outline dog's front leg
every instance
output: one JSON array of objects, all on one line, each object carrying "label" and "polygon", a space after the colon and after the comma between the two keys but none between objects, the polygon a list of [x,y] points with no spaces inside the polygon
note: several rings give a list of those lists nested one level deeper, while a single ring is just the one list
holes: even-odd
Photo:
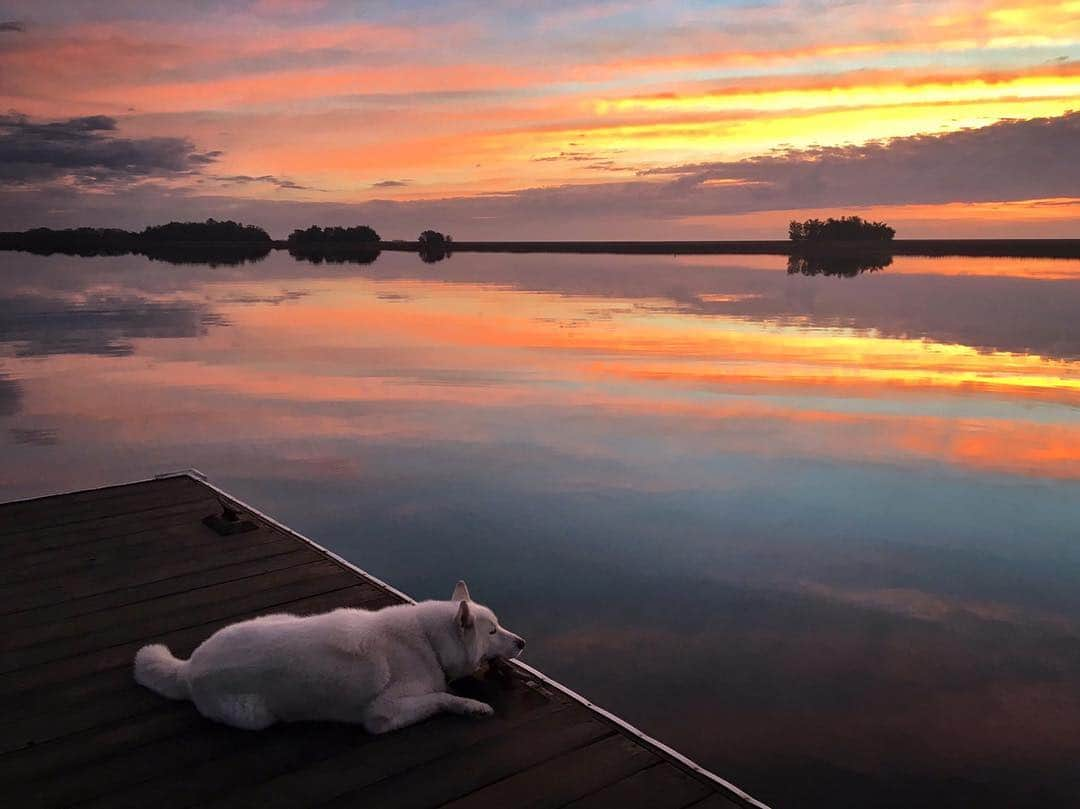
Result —
[{"label": "dog's front leg", "polygon": [[362,724],[369,733],[378,734],[389,732],[421,721],[441,712],[447,712],[465,715],[484,716],[490,715],[495,711],[485,703],[447,693],[433,693],[420,696],[385,698],[377,699],[367,710]]}]

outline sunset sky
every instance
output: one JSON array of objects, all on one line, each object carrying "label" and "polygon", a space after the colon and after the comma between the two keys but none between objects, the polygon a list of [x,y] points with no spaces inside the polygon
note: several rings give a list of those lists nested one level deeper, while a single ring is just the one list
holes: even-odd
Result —
[{"label": "sunset sky", "polygon": [[386,238],[410,238],[426,226],[448,231],[459,238],[782,238],[791,217],[852,212],[888,220],[904,236],[1080,236],[1080,1],[1005,0],[926,2],[609,2],[417,3],[238,0],[145,3],[134,0],[0,1],[0,229],[84,225],[135,227],[170,219],[228,217],[265,225],[276,237],[307,224],[371,224]]}]

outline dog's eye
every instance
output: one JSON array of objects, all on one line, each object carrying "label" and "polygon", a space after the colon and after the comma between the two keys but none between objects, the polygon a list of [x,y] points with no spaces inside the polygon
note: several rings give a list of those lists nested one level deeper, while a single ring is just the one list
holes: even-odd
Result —
[{"label": "dog's eye", "polygon": [[494,625],[489,633],[490,634],[494,635],[497,631],[497,627],[494,627]]}]

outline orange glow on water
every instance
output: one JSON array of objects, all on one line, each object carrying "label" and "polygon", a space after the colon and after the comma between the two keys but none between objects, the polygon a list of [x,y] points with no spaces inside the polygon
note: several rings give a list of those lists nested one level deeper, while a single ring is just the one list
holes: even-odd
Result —
[{"label": "orange glow on water", "polygon": [[[211,363],[170,341],[143,340],[138,349],[155,357],[153,363],[133,365],[125,359],[53,359],[35,406],[56,417],[87,407],[118,423],[133,442],[147,423],[134,415],[182,390],[191,414],[209,414],[206,430],[234,424],[237,434],[257,433],[441,438],[443,428],[413,410],[443,410],[456,435],[484,441],[521,415],[522,424],[539,412],[587,414],[617,430],[643,430],[665,436],[691,454],[716,451],[800,457],[827,457],[850,462],[934,464],[968,470],[1062,479],[1080,478],[1080,371],[1074,361],[911,338],[881,336],[869,330],[784,325],[671,309],[664,299],[610,299],[520,291],[491,285],[411,280],[323,279],[313,295],[282,306],[235,306],[228,310],[229,326],[208,333],[203,350],[222,359]],[[1018,260],[960,259],[897,269],[920,276],[930,272],[1008,279]],[[394,410],[371,423],[302,412],[321,403],[386,405]],[[748,297],[716,294],[709,303],[739,305]],[[136,397],[114,396],[124,389],[154,392]],[[574,451],[608,453],[609,449],[575,446]],[[210,405],[222,397],[233,403],[223,410]],[[164,421],[151,428],[168,432],[173,424]],[[34,379],[35,365],[19,369]],[[560,445],[555,434],[543,441]]]}]

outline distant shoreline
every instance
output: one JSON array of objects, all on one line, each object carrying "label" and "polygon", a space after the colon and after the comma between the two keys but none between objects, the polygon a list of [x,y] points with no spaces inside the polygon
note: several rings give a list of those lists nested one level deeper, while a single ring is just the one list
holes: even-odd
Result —
[{"label": "distant shoreline", "polygon": [[[866,258],[902,256],[931,257],[996,257],[1080,259],[1079,239],[896,239],[888,241],[830,242],[809,243],[786,240],[645,241],[456,241],[446,244],[445,253],[507,253],[645,255],[763,255],[851,258]],[[243,241],[159,241],[121,232],[107,239],[76,240],[37,235],[32,240],[27,233],[0,233],[0,251],[22,251],[40,254],[100,255],[138,253],[152,257],[189,254],[265,255],[271,250],[290,250],[294,253],[331,256],[368,255],[382,251],[421,252],[419,242],[405,240],[345,242],[296,246],[285,240]]]},{"label": "distant shoreline", "polygon": [[[1080,259],[1080,239],[900,239],[882,243],[870,242],[823,243],[810,246],[785,240],[665,241],[455,241],[447,247],[453,252],[522,253],[555,253],[655,255],[799,255],[815,253],[837,255],[892,255],[936,257],[949,256],[976,257],[1015,257]],[[378,250],[417,252],[418,243],[405,241],[390,241],[377,243]],[[274,247],[285,246],[285,242],[275,242]]]}]

